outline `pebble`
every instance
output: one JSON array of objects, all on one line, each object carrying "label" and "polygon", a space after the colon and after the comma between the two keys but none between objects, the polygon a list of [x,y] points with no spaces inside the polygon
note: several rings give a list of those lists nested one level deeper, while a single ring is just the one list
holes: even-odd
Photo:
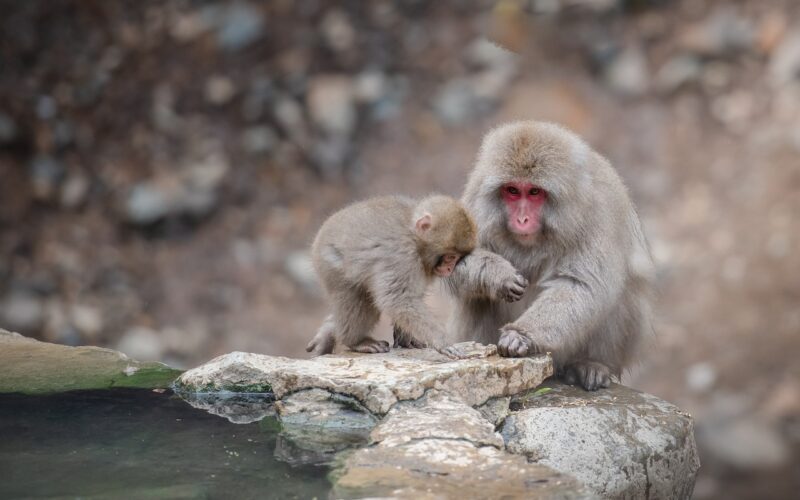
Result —
[{"label": "pebble", "polygon": [[702,65],[700,61],[696,56],[681,54],[670,59],[659,69],[655,76],[655,87],[660,92],[669,94],[676,91],[685,86],[699,81],[702,74]]},{"label": "pebble", "polygon": [[232,80],[224,76],[216,75],[207,80],[205,88],[205,96],[207,101],[215,105],[222,105],[230,101],[236,93],[236,88]]},{"label": "pebble", "polygon": [[753,45],[756,38],[755,30],[749,19],[740,16],[733,8],[723,6],[712,12],[708,18],[700,24],[689,27],[680,38],[680,43],[683,48],[699,55],[711,57],[720,57],[736,52],[749,50]]},{"label": "pebble", "polygon": [[686,374],[686,383],[688,388],[694,392],[705,392],[712,388],[716,381],[717,375],[715,368],[709,362],[700,362],[689,367]]},{"label": "pebble", "polygon": [[60,202],[63,207],[71,209],[76,208],[84,203],[88,194],[90,187],[90,180],[88,176],[80,173],[73,173],[68,176],[61,187]]},{"label": "pebble", "polygon": [[96,337],[101,331],[103,327],[103,319],[101,311],[97,308],[85,305],[78,304],[71,307],[71,321],[74,326],[83,336],[91,338]]},{"label": "pebble", "polygon": [[627,47],[613,59],[606,69],[605,78],[608,85],[616,92],[621,95],[633,97],[643,95],[648,90],[649,82],[649,76],[646,57],[641,48],[637,47]]},{"label": "pebble", "polygon": [[370,103],[374,103],[382,99],[388,92],[388,84],[386,76],[382,72],[376,71],[366,71],[359,74],[355,79],[353,88],[354,96],[359,102]]},{"label": "pebble", "polygon": [[124,211],[126,218],[129,222],[140,225],[147,225],[155,222],[165,217],[170,211],[171,207],[171,203],[167,194],[153,185],[147,182],[143,182],[134,186],[126,198]]},{"label": "pebble", "polygon": [[302,107],[293,99],[287,96],[283,96],[278,99],[275,105],[274,110],[276,120],[291,138],[300,145],[305,145],[308,141],[308,137],[306,123],[303,114]]},{"label": "pebble", "polygon": [[446,83],[440,90],[434,100],[433,107],[435,112],[442,122],[449,125],[458,125],[482,114],[486,108],[476,94],[473,86],[469,80],[464,78],[455,78]]},{"label": "pebble", "polygon": [[44,324],[44,308],[41,299],[36,295],[25,292],[18,292],[14,291],[0,303],[0,318],[2,318],[2,327],[25,334],[30,334],[38,332]]},{"label": "pebble", "polygon": [[137,326],[127,330],[117,344],[116,349],[124,353],[134,359],[142,361],[157,361],[161,359],[166,351],[158,332],[149,328]]},{"label": "pebble", "polygon": [[357,118],[354,89],[352,81],[349,77],[342,75],[322,75],[314,78],[310,81],[307,99],[309,114],[312,120],[317,126],[328,134],[344,136],[349,136],[355,127]]},{"label": "pebble", "polygon": [[338,52],[343,52],[348,51],[354,48],[356,39],[356,34],[348,15],[343,11],[339,9],[331,9],[325,15],[321,23],[321,29],[324,37],[329,47]]},{"label": "pebble", "polygon": [[229,51],[237,51],[245,48],[253,43],[263,35],[265,27],[261,11],[255,7],[247,4],[237,2],[223,6],[212,5],[204,9],[205,18],[216,28],[217,41],[220,47]]},{"label": "pebble", "polygon": [[190,189],[209,190],[216,189],[222,182],[230,169],[229,163],[224,155],[220,153],[215,153],[208,156],[202,160],[194,163],[188,168],[184,177]]},{"label": "pebble", "polygon": [[242,146],[248,153],[255,154],[262,154],[270,151],[277,143],[279,139],[271,127],[265,125],[263,126],[256,126],[245,129],[242,134],[241,141]]},{"label": "pebble", "polygon": [[51,200],[57,193],[65,173],[64,167],[61,162],[51,156],[45,155],[39,155],[32,160],[29,167],[29,173],[34,195],[38,199],[44,201]]}]

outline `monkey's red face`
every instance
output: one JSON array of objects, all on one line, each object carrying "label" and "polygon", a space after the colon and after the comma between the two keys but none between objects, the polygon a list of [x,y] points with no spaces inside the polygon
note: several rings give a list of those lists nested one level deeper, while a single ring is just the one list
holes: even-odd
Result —
[{"label": "monkey's red face", "polygon": [[523,241],[533,238],[541,227],[541,213],[547,197],[546,192],[534,184],[526,182],[512,182],[504,184],[501,188],[501,196],[506,208],[508,217],[508,230]]},{"label": "monkey's red face", "polygon": [[435,274],[440,277],[447,277],[452,273],[461,257],[461,255],[453,253],[449,253],[441,256],[437,264],[434,269]]}]

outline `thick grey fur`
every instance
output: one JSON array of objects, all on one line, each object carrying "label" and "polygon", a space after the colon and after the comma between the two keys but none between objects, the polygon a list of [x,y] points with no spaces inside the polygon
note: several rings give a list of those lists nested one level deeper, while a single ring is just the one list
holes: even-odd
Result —
[{"label": "thick grey fur", "polygon": [[[623,370],[634,360],[641,341],[652,332],[651,313],[653,265],[639,219],[624,184],[611,164],[575,134],[555,124],[528,121],[503,125],[486,135],[461,200],[478,224],[479,248],[466,257],[446,282],[457,302],[449,323],[454,339],[496,343],[501,355],[516,357],[551,351],[558,373],[570,383],[578,383],[588,390],[609,386],[612,376],[620,377]],[[508,181],[528,181],[546,190],[548,198],[542,213],[542,227],[532,242],[520,242],[507,228],[507,212],[500,196],[500,187]],[[510,302],[505,298],[514,285],[530,281],[519,301]]]}]

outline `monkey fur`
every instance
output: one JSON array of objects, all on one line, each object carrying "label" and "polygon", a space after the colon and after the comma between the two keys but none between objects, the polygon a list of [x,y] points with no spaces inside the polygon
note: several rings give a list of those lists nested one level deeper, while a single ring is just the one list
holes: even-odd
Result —
[{"label": "monkey fur", "polygon": [[424,301],[428,286],[435,277],[445,277],[451,274],[461,258],[473,250],[477,242],[477,230],[474,222],[458,200],[440,195],[433,195],[420,201],[398,196],[374,198],[351,205],[332,215],[320,228],[311,248],[312,262],[332,305],[332,311],[306,349],[316,355],[331,353],[337,342],[354,351],[367,353],[388,352],[389,342],[376,340],[369,335],[383,313],[389,314],[395,326],[395,345],[409,347],[440,346],[446,337],[446,329],[435,321]]},{"label": "monkey fur", "polygon": [[[558,376],[589,391],[608,386],[632,361],[643,338],[652,333],[651,304],[653,265],[638,216],[622,181],[610,163],[575,134],[554,124],[529,121],[506,124],[486,134],[461,200],[478,224],[479,248],[466,257],[446,282],[456,300],[449,324],[457,339],[496,343],[501,356],[518,357],[551,351]],[[531,282],[517,303],[500,300],[510,282],[522,283]]]}]

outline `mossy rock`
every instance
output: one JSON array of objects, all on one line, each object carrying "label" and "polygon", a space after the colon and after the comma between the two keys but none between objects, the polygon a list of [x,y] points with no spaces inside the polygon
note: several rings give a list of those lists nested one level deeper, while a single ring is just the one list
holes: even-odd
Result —
[{"label": "mossy rock", "polygon": [[132,388],[168,388],[182,372],[161,363],[136,361],[117,351],[95,347],[72,347],[36,341],[8,331],[0,329],[0,393],[42,394],[87,389]]}]

